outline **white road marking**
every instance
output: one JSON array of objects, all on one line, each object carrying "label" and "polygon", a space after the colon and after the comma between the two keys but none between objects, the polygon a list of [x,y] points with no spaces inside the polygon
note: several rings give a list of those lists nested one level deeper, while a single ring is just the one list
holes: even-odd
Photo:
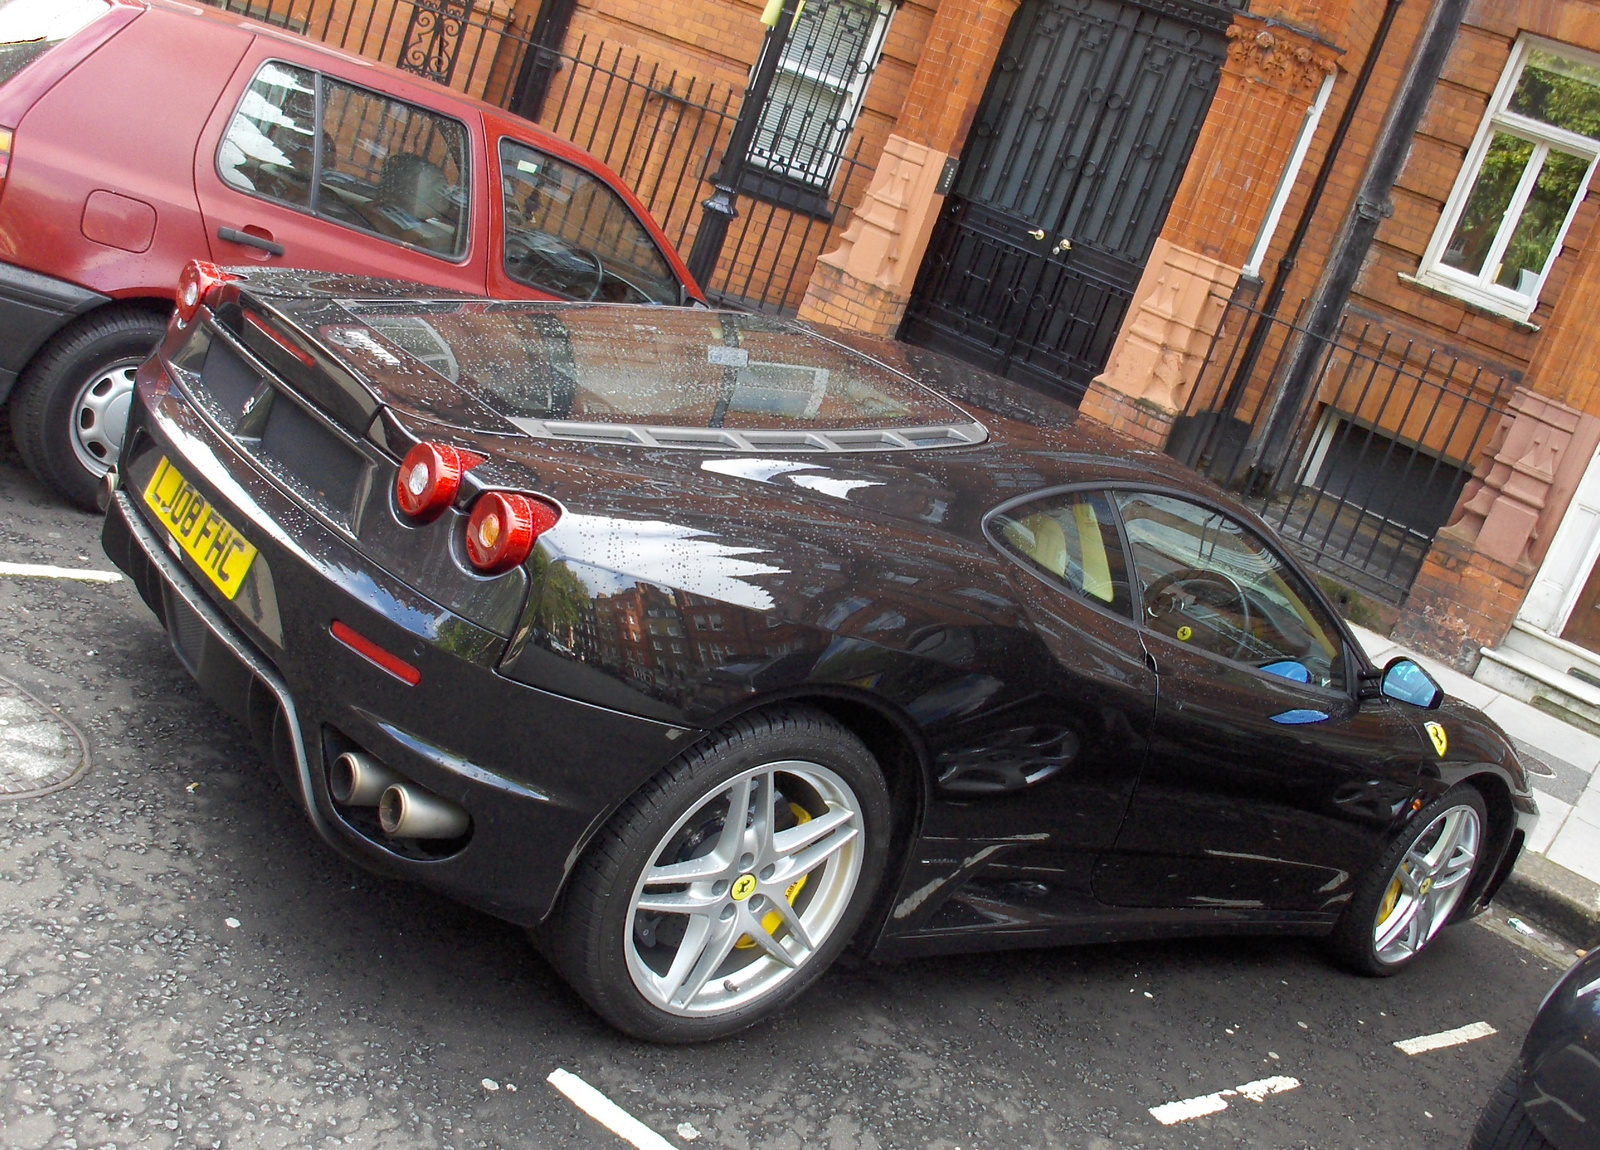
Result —
[{"label": "white road marking", "polygon": [[124,577],[118,572],[104,571],[89,569],[68,568],[41,564],[24,564],[0,561],[0,576],[34,577],[110,583],[119,581]]},{"label": "white road marking", "polygon": [[1171,1125],[1220,1112],[1228,1108],[1227,1098],[1242,1097],[1259,1103],[1269,1096],[1301,1087],[1299,1079],[1285,1076],[1275,1076],[1244,1084],[1235,1088],[1189,1099],[1177,1101],[1150,1108],[1149,1113],[1164,1125]]},{"label": "white road marking", "polygon": [[1481,1021],[1447,1031],[1394,1042],[1394,1046],[1409,1055],[1413,1056],[1435,1050],[1459,1045],[1496,1034],[1495,1027]]},{"label": "white road marking", "polygon": [[640,1150],[674,1150],[671,1143],[628,1113],[578,1076],[563,1069],[557,1069],[548,1076],[547,1081],[582,1111],[622,1139]]}]

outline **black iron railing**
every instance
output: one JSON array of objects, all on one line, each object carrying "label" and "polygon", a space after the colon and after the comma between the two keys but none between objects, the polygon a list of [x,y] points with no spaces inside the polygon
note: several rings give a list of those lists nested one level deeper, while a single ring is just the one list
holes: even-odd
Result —
[{"label": "black iron railing", "polygon": [[[1483,469],[1485,452],[1508,409],[1513,384],[1438,348],[1426,347],[1369,319],[1347,313],[1330,339],[1308,335],[1297,314],[1286,321],[1237,300],[1231,302],[1168,444],[1169,453],[1247,499],[1310,563],[1371,594],[1398,603],[1409,589],[1438,530],[1448,522],[1466,484]],[[1312,399],[1295,419],[1288,458],[1271,474],[1260,467],[1261,431],[1267,424],[1287,367],[1307,339],[1315,345]]]},{"label": "black iron railing", "polygon": [[[644,57],[632,49],[586,38],[562,50],[534,42],[534,21],[519,25],[473,0],[205,0],[214,6],[247,15],[405,70],[508,109],[595,154],[633,188],[680,252],[687,252],[699,225],[712,174],[739,115],[743,89],[698,78]],[[812,178],[800,179],[794,172],[765,170],[741,188],[738,211],[710,282],[702,285],[715,303],[789,315],[799,306],[816,260],[848,222],[849,212],[869,183],[874,169],[862,161],[863,141],[841,136],[832,151],[789,161],[824,165]],[[788,123],[780,95],[763,116]],[[815,100],[796,86],[794,100]],[[796,105],[794,116],[804,116],[809,106]]]}]

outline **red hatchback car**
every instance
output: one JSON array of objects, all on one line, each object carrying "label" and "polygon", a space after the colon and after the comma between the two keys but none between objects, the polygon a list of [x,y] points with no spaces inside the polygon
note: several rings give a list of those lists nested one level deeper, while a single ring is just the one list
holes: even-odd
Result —
[{"label": "red hatchback car", "polygon": [[569,299],[680,305],[705,301],[679,256],[635,195],[589,154],[495,107],[247,18],[168,0],[0,0],[0,402],[9,394],[13,435],[24,461],[41,479],[83,507],[94,508],[98,481],[118,455],[135,369],[163,333],[181,269],[191,258],[362,273],[506,299]]}]

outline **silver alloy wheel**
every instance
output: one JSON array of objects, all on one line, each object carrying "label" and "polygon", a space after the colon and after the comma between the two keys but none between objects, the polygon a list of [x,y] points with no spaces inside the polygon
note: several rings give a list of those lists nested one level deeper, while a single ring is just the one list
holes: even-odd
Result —
[{"label": "silver alloy wheel", "polygon": [[[739,774],[699,800],[676,822],[650,853],[651,862],[634,887],[625,922],[627,966],[635,987],[655,1007],[681,1017],[706,1017],[741,1008],[774,992],[809,962],[845,916],[858,882],[863,862],[863,819],[855,792],[835,771],[814,762],[788,760],[764,764]],[[809,818],[799,821],[790,803],[802,809]]]},{"label": "silver alloy wheel", "polygon": [[1388,883],[1373,929],[1374,950],[1380,962],[1399,963],[1420,952],[1441,929],[1464,894],[1481,846],[1482,824],[1478,812],[1469,805],[1448,808],[1433,819],[1402,857]]},{"label": "silver alloy wheel", "polygon": [[120,360],[98,372],[83,385],[75,399],[72,410],[72,445],[80,464],[96,478],[104,475],[119,456],[135,385],[134,378],[140,359]]}]

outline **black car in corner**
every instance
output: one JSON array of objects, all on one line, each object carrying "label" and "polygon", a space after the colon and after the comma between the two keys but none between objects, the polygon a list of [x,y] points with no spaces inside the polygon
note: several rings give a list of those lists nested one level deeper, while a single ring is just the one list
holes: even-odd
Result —
[{"label": "black car in corner", "polygon": [[631,1035],[683,1042],[730,1034],[794,1000],[848,945],[877,956],[1223,933],[1322,934],[1345,963],[1370,975],[1392,974],[1493,896],[1537,815],[1525,776],[1503,733],[1405,659],[1374,669],[1321,593],[1258,519],[1163,456],[1080,424],[1071,409],[955,362],[908,347],[747,313],[460,299],[408,285],[290,272],[226,273],[191,265],[165,342],[140,372],[120,470],[108,485],[105,551],[133,579],[204,691],[251,729],[326,842],[367,866],[407,877],[527,927],[595,1011]]},{"label": "black car in corner", "polygon": [[1576,962],[1547,995],[1536,1016],[1515,1063],[1502,1080],[1480,1118],[1469,1150],[1600,1150],[1600,950]]}]

